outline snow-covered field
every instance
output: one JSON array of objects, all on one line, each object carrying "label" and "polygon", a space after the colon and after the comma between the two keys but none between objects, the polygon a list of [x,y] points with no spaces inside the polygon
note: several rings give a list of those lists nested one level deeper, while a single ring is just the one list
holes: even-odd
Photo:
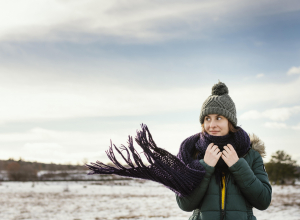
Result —
[{"label": "snow-covered field", "polygon": [[[191,213],[181,211],[178,207],[176,202],[174,193],[162,186],[153,182],[146,182],[134,180],[134,181],[79,182],[38,182],[34,183],[30,182],[2,182],[0,186],[0,219],[6,220],[33,219],[42,220],[46,219],[63,220],[107,220],[111,219],[122,220],[132,220],[136,219],[143,220],[187,220]],[[289,220],[300,220],[300,185],[296,186],[273,186],[273,198],[271,206],[265,211],[253,210],[258,220],[280,220],[284,219]]]}]

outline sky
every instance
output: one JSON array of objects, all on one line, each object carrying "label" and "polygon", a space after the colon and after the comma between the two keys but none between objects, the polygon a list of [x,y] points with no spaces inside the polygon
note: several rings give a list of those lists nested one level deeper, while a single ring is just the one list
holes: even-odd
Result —
[{"label": "sky", "polygon": [[[109,162],[105,152],[110,145],[110,139],[116,146],[127,145],[128,135],[135,136],[142,123],[147,125],[157,146],[165,149],[176,155],[181,142],[189,136],[201,131],[199,117],[202,104],[211,93],[211,87],[220,80],[228,86],[230,96],[236,105],[238,124],[249,134],[254,133],[265,143],[267,155],[264,161],[269,161],[272,154],[279,150],[284,150],[300,165],[300,40],[300,2],[296,0],[263,0],[259,1],[217,0],[205,1],[201,0],[171,1],[141,0],[137,1],[125,0],[98,1],[94,0],[38,0],[12,0],[1,1],[0,16],[0,158],[5,160],[11,158],[50,163],[79,164],[98,161]],[[143,151],[136,144],[138,153]]]}]

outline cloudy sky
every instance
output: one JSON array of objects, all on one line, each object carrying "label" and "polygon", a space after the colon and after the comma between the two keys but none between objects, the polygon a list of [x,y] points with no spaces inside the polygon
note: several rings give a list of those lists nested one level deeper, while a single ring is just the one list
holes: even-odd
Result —
[{"label": "cloudy sky", "polygon": [[1,1],[0,16],[0,159],[14,158],[34,161],[77,164],[86,161],[108,161],[105,152],[110,144],[110,139],[118,146],[126,144],[128,135],[134,136],[141,123],[147,124],[158,146],[177,154],[181,141],[187,137],[200,131],[199,117],[201,105],[210,94],[212,86],[220,80],[228,85],[230,95],[237,107],[238,124],[249,133],[254,133],[265,142],[267,153],[266,162],[270,159],[271,154],[279,150],[284,150],[300,163],[300,10],[300,2],[296,0],[263,0],[259,1],[217,0],[204,1],[200,0],[172,1],[141,0],[137,1],[123,0],[98,1],[94,0],[56,0],[12,0]]}]

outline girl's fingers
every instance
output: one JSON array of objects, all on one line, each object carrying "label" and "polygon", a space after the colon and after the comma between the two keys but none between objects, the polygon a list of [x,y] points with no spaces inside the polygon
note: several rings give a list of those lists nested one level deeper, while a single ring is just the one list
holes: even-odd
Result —
[{"label": "girl's fingers", "polygon": [[210,143],[207,148],[207,150],[211,149],[214,145],[214,143]]},{"label": "girl's fingers", "polygon": [[233,146],[231,144],[227,144],[227,145],[230,150],[234,150]]},{"label": "girl's fingers", "polygon": [[231,150],[228,146],[224,146],[224,149],[228,152],[232,151]]},{"label": "girl's fingers", "polygon": [[216,156],[217,156],[220,151],[218,147],[216,150],[211,153]]},{"label": "girl's fingers", "polygon": [[227,159],[224,155],[223,153],[221,156],[224,161],[225,161],[226,163]]},{"label": "girl's fingers", "polygon": [[225,145],[222,152],[224,152],[229,153],[230,151],[229,149],[228,151],[228,147],[227,149]]},{"label": "girl's fingers", "polygon": [[219,149],[217,145],[215,145],[212,147],[212,151],[216,151],[214,150]]},{"label": "girl's fingers", "polygon": [[224,149],[224,151],[222,151],[222,153],[225,157],[226,155],[226,159],[227,158],[229,154],[228,155],[228,151],[227,153]]},{"label": "girl's fingers", "polygon": [[218,159],[219,158],[222,156],[222,152],[219,152],[217,155]]},{"label": "girl's fingers", "polygon": [[215,144],[212,148],[212,150],[214,150],[219,146],[216,145]]}]

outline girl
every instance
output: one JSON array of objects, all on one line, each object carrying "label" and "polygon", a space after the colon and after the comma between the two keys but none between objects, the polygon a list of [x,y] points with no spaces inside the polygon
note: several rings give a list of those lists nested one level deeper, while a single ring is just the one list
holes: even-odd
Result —
[{"label": "girl", "polygon": [[[106,153],[115,166],[110,166],[98,161],[86,166],[92,171],[88,174],[113,174],[150,180],[161,183],[176,193],[176,199],[180,208],[185,211],[194,211],[189,220],[214,220],[218,219],[235,220],[255,220],[252,210],[252,206],[262,210],[267,208],[271,201],[272,188],[268,181],[268,177],[263,165],[264,147],[261,141],[255,136],[250,137],[243,129],[237,126],[236,112],[234,103],[228,94],[228,89],[224,83],[220,82],[212,87],[212,95],[208,97],[201,107],[200,121],[203,131],[189,137],[182,142],[177,157],[161,148],[157,147],[147,127],[142,124],[142,130],[137,132],[136,141],[144,151],[143,153],[150,165],[145,165],[133,145],[133,139],[129,135],[128,148],[123,145],[119,148],[112,144]],[[127,164],[127,166],[122,165],[115,157],[113,147],[120,154]],[[125,155],[120,151],[126,151]]]},{"label": "girl", "polygon": [[182,144],[180,150],[180,155],[183,155],[186,151],[190,152],[188,145],[194,145],[193,157],[197,158],[206,171],[204,178],[196,189],[192,193],[185,197],[176,195],[176,199],[180,208],[185,211],[194,211],[189,220],[194,220],[198,219],[207,220],[223,219],[230,220],[254,220],[256,219],[252,211],[252,207],[262,210],[266,209],[270,204],[272,191],[263,163],[262,157],[265,153],[263,143],[255,136],[249,137],[243,129],[237,126],[236,112],[234,103],[228,94],[228,89],[224,83],[219,82],[212,89],[212,95],[208,97],[202,106],[200,117],[200,122],[202,126],[202,132],[186,139]]}]

